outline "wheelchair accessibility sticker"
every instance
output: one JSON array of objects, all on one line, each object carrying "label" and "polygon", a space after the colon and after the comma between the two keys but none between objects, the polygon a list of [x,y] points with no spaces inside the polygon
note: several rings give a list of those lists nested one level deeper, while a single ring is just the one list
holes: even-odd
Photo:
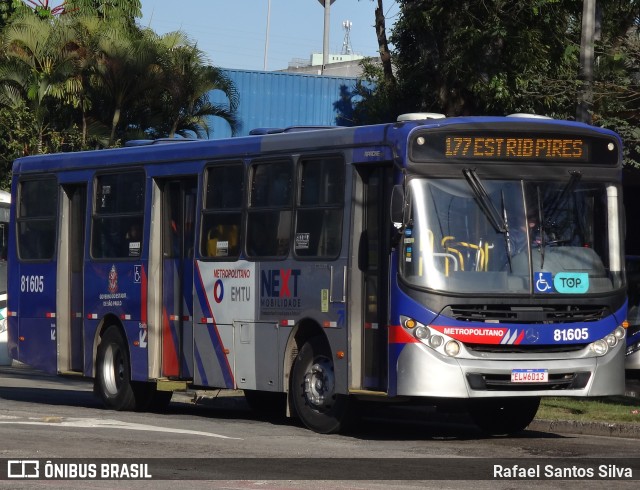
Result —
[{"label": "wheelchair accessibility sticker", "polygon": [[552,272],[534,272],[535,280],[535,285],[534,285],[536,293],[549,293],[554,292],[553,283]]},{"label": "wheelchair accessibility sticker", "polygon": [[568,273],[565,272],[554,275],[550,272],[537,272],[533,274],[535,278],[534,287],[536,293],[551,293],[555,292],[563,294],[585,294],[589,288],[589,278],[588,273],[580,273],[576,272]]}]

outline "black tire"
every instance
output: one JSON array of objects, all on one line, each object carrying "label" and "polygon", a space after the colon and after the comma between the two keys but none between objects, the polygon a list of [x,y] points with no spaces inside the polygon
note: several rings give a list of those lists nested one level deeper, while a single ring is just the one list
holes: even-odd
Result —
[{"label": "black tire", "polygon": [[290,393],[291,402],[295,413],[305,426],[316,432],[325,434],[338,432],[346,429],[351,421],[351,406],[348,396],[335,394],[335,380],[333,360],[328,347],[324,338],[318,336],[310,339],[300,349],[292,367]]},{"label": "black tire", "polygon": [[533,420],[537,412],[540,402],[540,397],[527,397],[523,398],[493,398],[472,400],[470,403],[470,415],[473,421],[486,433],[493,436],[510,435],[523,431]]},{"label": "black tire", "polygon": [[137,409],[136,393],[131,382],[131,371],[128,348],[117,327],[111,325],[104,333],[98,346],[96,362],[96,376],[94,384],[94,390],[107,408],[118,410],[133,410]]},{"label": "black tire", "polygon": [[278,392],[269,392],[253,390],[244,390],[245,399],[251,410],[260,415],[268,417],[282,417],[285,415],[286,407],[286,394]]}]

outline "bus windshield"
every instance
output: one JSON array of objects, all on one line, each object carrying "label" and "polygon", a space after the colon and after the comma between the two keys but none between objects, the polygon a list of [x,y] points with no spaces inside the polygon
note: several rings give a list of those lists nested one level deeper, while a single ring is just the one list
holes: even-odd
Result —
[{"label": "bus windshield", "polygon": [[620,237],[611,231],[608,224],[618,218],[607,214],[617,212],[617,194],[615,186],[603,183],[583,182],[577,173],[565,182],[496,180],[478,178],[473,171],[467,171],[462,179],[437,179],[415,178],[409,182],[408,191],[410,215],[403,233],[400,273],[409,285],[449,293],[552,294],[590,294],[605,293],[622,286]]}]

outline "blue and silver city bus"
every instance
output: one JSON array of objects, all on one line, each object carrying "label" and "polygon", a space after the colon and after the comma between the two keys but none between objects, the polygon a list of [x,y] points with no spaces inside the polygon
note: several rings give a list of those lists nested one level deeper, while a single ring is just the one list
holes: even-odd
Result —
[{"label": "blue and silver city bus", "polygon": [[300,418],[307,427],[322,433],[338,432],[353,418],[357,400],[462,404],[481,428],[494,435],[522,431],[533,419],[542,396],[603,396],[623,393],[626,307],[621,193],[622,143],[613,132],[577,123],[530,117],[446,117],[430,114],[402,115],[396,123],[350,128],[309,128],[271,129],[243,138],[144,145],[119,149],[27,157],[14,162],[9,253],[9,345],[12,358],[50,373],[81,375],[95,379],[95,390],[106,406],[120,411],[166,406],[175,387],[243,389],[249,403],[263,410],[277,406]]}]

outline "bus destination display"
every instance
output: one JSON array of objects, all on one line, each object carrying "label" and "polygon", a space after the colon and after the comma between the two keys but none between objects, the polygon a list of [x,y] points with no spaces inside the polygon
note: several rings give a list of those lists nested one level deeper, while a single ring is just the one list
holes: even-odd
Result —
[{"label": "bus destination display", "polygon": [[588,145],[583,139],[576,139],[509,137],[459,136],[447,136],[445,140],[445,157],[450,158],[474,158],[542,159],[586,161],[588,154]]},{"label": "bus destination display", "polygon": [[495,161],[533,161],[565,163],[569,162],[602,164],[607,165],[614,163],[617,156],[615,144],[609,140],[576,135],[546,134],[527,136],[506,132],[483,132],[449,133],[443,132],[417,136],[412,147],[412,158],[417,161],[445,161],[449,160],[466,161],[472,160]]}]

